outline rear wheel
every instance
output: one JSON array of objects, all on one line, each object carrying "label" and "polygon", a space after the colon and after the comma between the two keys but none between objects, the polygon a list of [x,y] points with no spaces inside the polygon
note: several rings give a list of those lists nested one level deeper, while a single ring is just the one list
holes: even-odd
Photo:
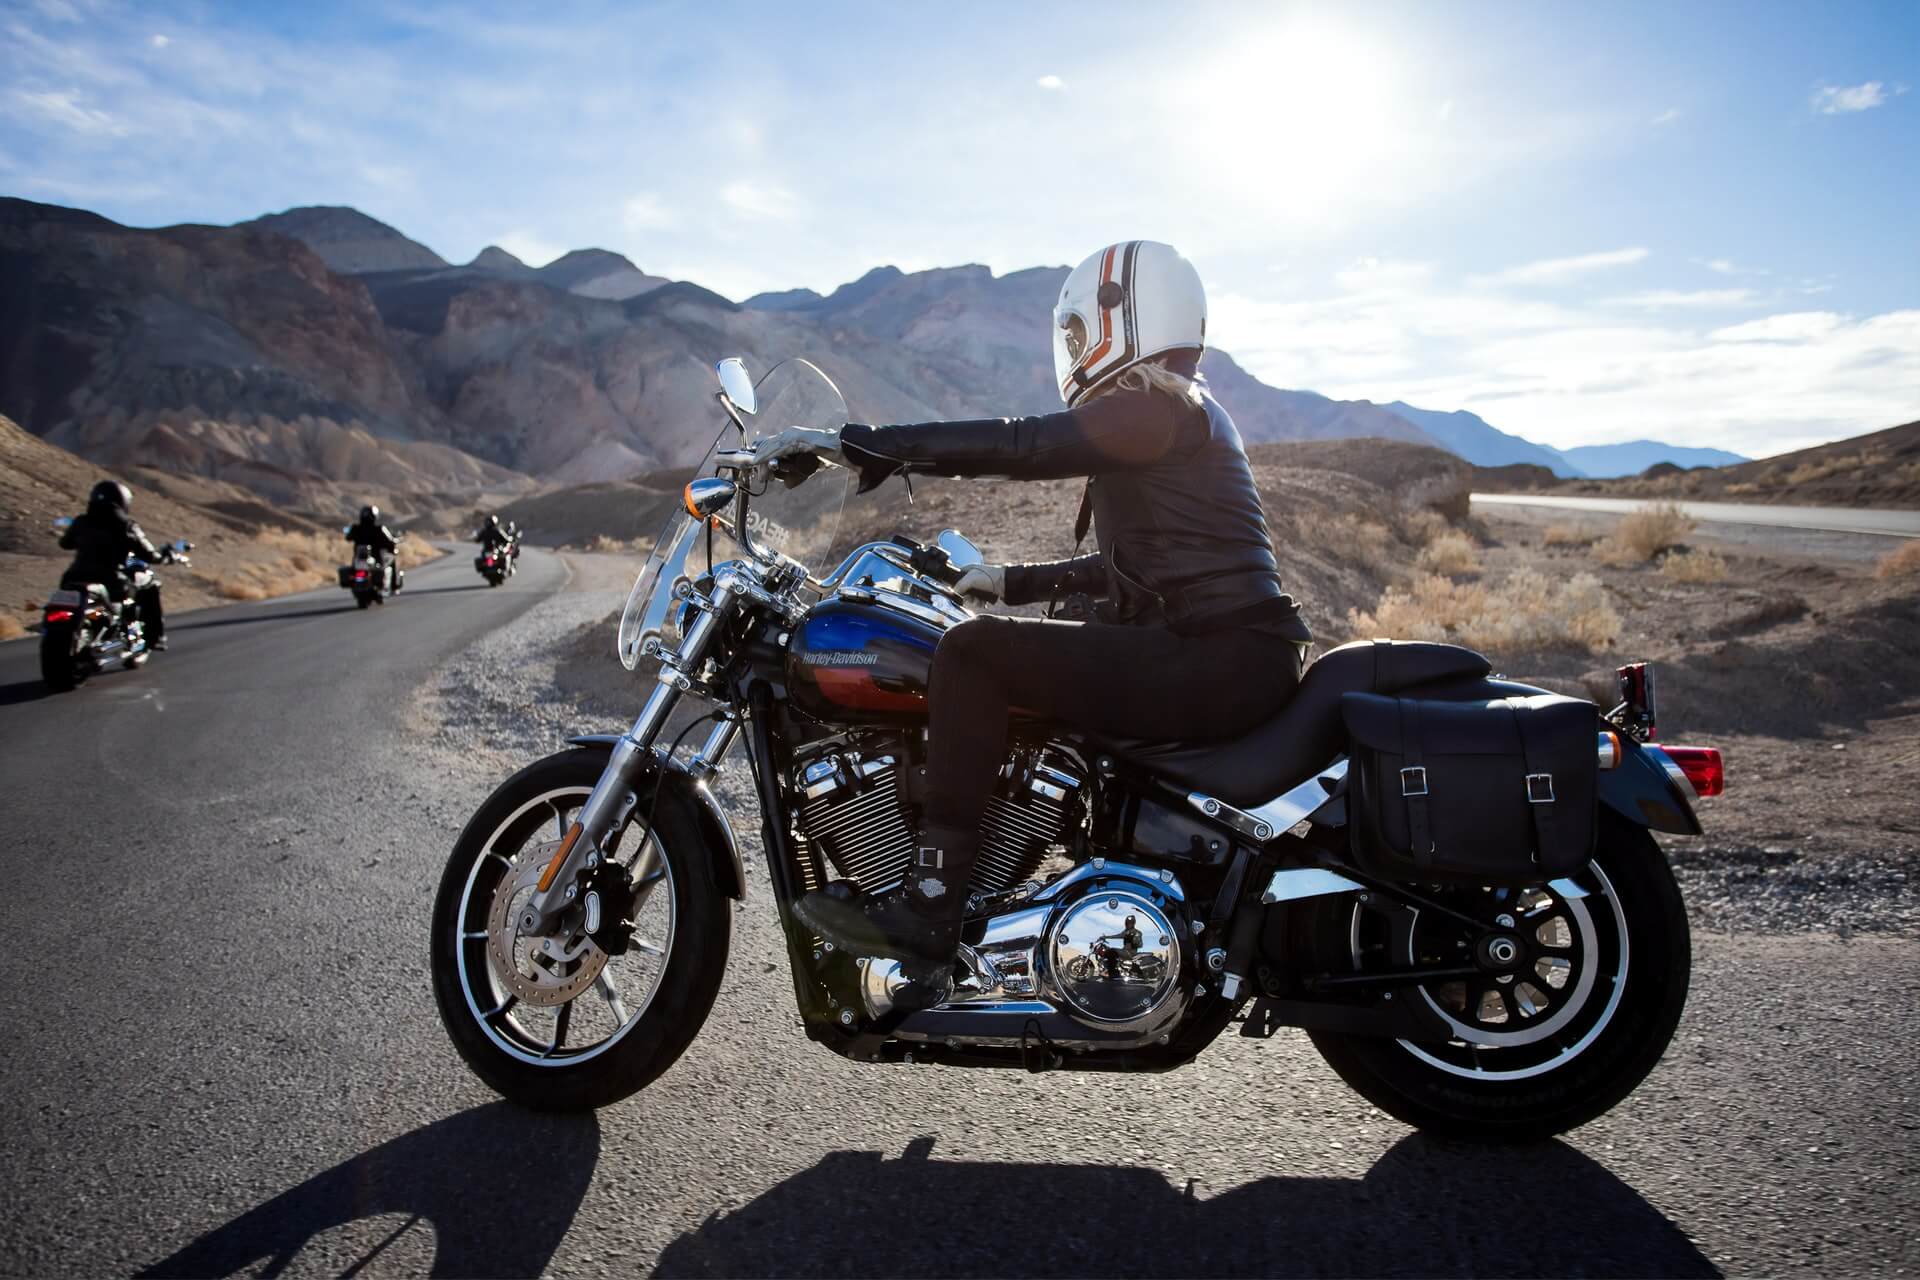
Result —
[{"label": "rear wheel", "polygon": [[84,633],[71,622],[45,624],[40,645],[40,665],[44,683],[55,692],[72,691],[92,673],[91,659],[85,654]]},{"label": "rear wheel", "polygon": [[[608,1105],[639,1091],[675,1062],[701,1028],[720,987],[729,948],[731,910],[713,875],[713,858],[696,815],[675,791],[642,799],[628,825],[610,841],[604,868],[595,881],[603,915],[601,931],[589,934],[584,897],[552,938],[521,935],[516,924],[538,878],[608,763],[605,750],[578,749],[551,756],[520,771],[489,797],[462,833],[443,874],[433,916],[431,963],[440,1017],[462,1058],[488,1085],[515,1102],[545,1110],[581,1110]],[[632,928],[609,932],[608,924],[628,920]]]},{"label": "rear wheel", "polygon": [[358,608],[363,610],[369,607],[374,601],[368,594],[361,594],[356,594],[356,601]]},{"label": "rear wheel", "polygon": [[[1690,975],[1690,936],[1683,902],[1665,857],[1647,831],[1603,814],[1596,855],[1581,878],[1588,895],[1563,894],[1546,885],[1527,889],[1448,888],[1429,891],[1448,906],[1486,920],[1519,952],[1505,970],[1395,990],[1395,998],[1424,1001],[1454,1034],[1443,1044],[1313,1032],[1316,1049],[1343,1079],[1375,1105],[1411,1125],[1459,1139],[1526,1142],[1582,1125],[1612,1108],[1647,1077],[1672,1038],[1685,1001]],[[1321,962],[1332,972],[1461,964],[1474,950],[1470,927],[1410,908],[1379,909],[1347,899],[1321,918]]]}]

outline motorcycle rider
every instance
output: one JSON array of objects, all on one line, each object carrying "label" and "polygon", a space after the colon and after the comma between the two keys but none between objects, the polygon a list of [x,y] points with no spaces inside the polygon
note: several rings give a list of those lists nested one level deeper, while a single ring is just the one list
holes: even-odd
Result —
[{"label": "motorcycle rider", "polygon": [[853,954],[896,958],[927,1000],[942,998],[951,970],[984,809],[1007,748],[1010,708],[1114,737],[1196,741],[1232,737],[1268,719],[1294,692],[1311,634],[1282,586],[1264,513],[1238,431],[1198,377],[1207,317],[1204,290],[1196,269],[1168,245],[1132,240],[1101,249],[1068,274],[1054,312],[1054,367],[1066,410],[1032,417],[782,431],[757,445],[755,462],[821,457],[857,470],[863,492],[900,473],[1028,479],[1089,476],[1075,535],[1096,531],[1097,552],[1057,563],[972,566],[958,581],[963,594],[1014,605],[1081,596],[1106,600],[1093,622],[980,615],[945,631],[931,669],[926,803],[917,859],[904,884],[882,895],[855,895],[844,881],[802,896],[795,909],[804,926]]},{"label": "motorcycle rider", "polygon": [[391,592],[399,590],[399,578],[395,568],[398,541],[396,536],[382,524],[380,508],[370,504],[360,510],[357,523],[346,530],[345,539],[357,547],[364,546],[374,555],[383,572],[386,589]]},{"label": "motorcycle rider", "polygon": [[93,486],[85,513],[74,519],[59,539],[59,547],[77,553],[60,581],[62,589],[80,589],[89,583],[104,584],[118,600],[133,594],[136,616],[141,621],[148,648],[159,652],[168,649],[158,581],[134,592],[125,570],[129,555],[151,563],[172,561],[172,549],[157,549],[130,515],[131,491],[122,483],[105,479]]},{"label": "motorcycle rider", "polygon": [[511,555],[515,534],[509,531],[510,526],[504,529],[497,515],[489,515],[474,537],[483,552],[500,549]]}]

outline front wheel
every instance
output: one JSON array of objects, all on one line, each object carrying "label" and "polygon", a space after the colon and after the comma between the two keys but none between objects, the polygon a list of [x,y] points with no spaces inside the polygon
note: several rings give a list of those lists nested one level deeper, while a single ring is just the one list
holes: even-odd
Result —
[{"label": "front wheel", "polygon": [[[1537,1140],[1582,1125],[1611,1109],[1647,1077],[1672,1038],[1684,1005],[1690,977],[1690,936],[1684,905],[1662,850],[1645,830],[1603,813],[1595,855],[1581,879],[1589,892],[1585,897],[1563,896],[1549,886],[1524,889],[1453,888],[1430,891],[1446,905],[1498,924],[1521,951],[1510,971],[1396,989],[1395,998],[1425,1001],[1454,1034],[1442,1044],[1314,1032],[1312,1043],[1343,1080],[1381,1109],[1421,1129],[1460,1139],[1503,1142]],[[1335,971],[1456,965],[1473,947],[1468,927],[1408,908],[1381,911],[1350,899],[1328,901],[1319,932],[1322,964]]]},{"label": "front wheel", "polygon": [[631,819],[608,843],[606,863],[594,879],[602,915],[598,930],[589,934],[584,894],[553,937],[522,936],[516,924],[542,872],[608,763],[606,750],[583,748],[552,755],[518,772],[489,797],[463,831],[443,873],[432,921],[431,968],[440,1016],[460,1055],[481,1079],[505,1097],[535,1109],[575,1111],[609,1105],[645,1087],[677,1059],[701,1028],[717,994],[728,956],[731,912],[713,876],[713,854],[689,805],[670,788],[657,801],[644,791]]}]

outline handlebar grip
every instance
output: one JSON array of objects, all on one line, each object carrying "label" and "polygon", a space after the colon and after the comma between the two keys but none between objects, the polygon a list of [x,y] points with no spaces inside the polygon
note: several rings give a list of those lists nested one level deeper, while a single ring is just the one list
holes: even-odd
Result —
[{"label": "handlebar grip", "polygon": [[909,560],[917,571],[949,586],[957,584],[962,572],[954,567],[944,550],[937,546],[922,546],[909,553]]},{"label": "handlebar grip", "polygon": [[798,486],[819,470],[822,464],[819,458],[812,454],[797,454],[774,460],[770,465],[770,473],[790,488]]}]

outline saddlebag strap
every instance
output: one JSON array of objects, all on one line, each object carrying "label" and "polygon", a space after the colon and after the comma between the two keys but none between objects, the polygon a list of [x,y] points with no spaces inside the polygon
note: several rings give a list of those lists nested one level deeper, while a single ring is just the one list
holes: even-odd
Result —
[{"label": "saddlebag strap", "polygon": [[1542,756],[1542,744],[1537,741],[1538,726],[1535,717],[1523,703],[1513,699],[1508,705],[1514,718],[1527,772],[1523,782],[1535,837],[1535,861],[1544,861],[1550,851],[1558,850],[1556,800],[1553,774]]},{"label": "saddlebag strap", "polygon": [[1401,794],[1406,804],[1411,857],[1422,867],[1431,865],[1435,851],[1431,830],[1428,806],[1429,784],[1422,757],[1420,711],[1418,702],[1412,699],[1397,699],[1400,714],[1402,767],[1400,771]]}]

